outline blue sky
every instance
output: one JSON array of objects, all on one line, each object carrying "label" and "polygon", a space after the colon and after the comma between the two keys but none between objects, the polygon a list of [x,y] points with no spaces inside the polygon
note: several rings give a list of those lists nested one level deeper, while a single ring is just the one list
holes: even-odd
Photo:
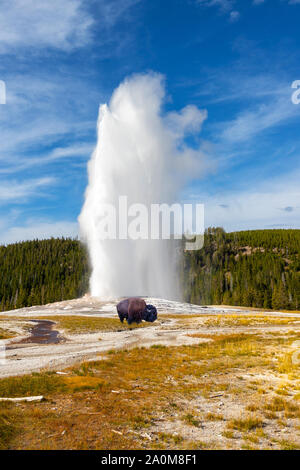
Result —
[{"label": "blue sky", "polygon": [[134,73],[157,72],[165,76],[167,95],[165,110],[177,110],[192,103],[209,114],[197,138],[208,157],[210,163],[204,177],[187,185],[182,196],[183,200],[205,203],[206,225],[221,225],[227,230],[263,228],[300,228],[300,106],[292,103],[292,83],[300,78],[300,0],[88,0],[2,0],[0,4],[0,79],[6,83],[6,104],[0,104],[0,242],[5,243],[38,237],[77,235],[77,218],[82,206],[87,181],[86,164],[96,143],[96,126],[99,104],[108,101],[113,91],[125,77]]}]

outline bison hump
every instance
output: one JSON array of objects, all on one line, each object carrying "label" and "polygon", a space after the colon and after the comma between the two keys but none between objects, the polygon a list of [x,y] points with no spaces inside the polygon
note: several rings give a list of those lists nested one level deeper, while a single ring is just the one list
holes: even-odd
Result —
[{"label": "bison hump", "polygon": [[139,323],[142,321],[143,317],[143,313],[146,307],[146,304],[144,300],[140,298],[131,298],[129,299],[128,312],[128,323],[130,323],[134,322]]}]

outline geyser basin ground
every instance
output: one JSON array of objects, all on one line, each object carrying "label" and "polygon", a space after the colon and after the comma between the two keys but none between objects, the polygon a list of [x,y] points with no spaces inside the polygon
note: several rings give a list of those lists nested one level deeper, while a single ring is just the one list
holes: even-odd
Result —
[{"label": "geyser basin ground", "polygon": [[[94,360],[109,350],[132,347],[149,346],[154,344],[173,345],[199,343],[200,340],[188,336],[199,331],[199,321],[222,315],[239,315],[241,319],[251,315],[259,315],[259,310],[243,308],[216,306],[202,306],[161,299],[147,298],[147,302],[156,305],[158,312],[158,320],[153,324],[142,323],[143,328],[129,328],[119,322],[116,310],[116,305],[119,299],[105,301],[87,295],[81,298],[44,305],[25,308],[2,313],[0,317],[0,328],[8,333],[5,342],[7,346],[5,363],[0,366],[0,377],[4,377],[24,374],[45,369],[60,369],[83,360]],[[31,331],[37,319],[48,319],[56,322],[55,328],[63,339],[57,344],[40,344],[25,340],[31,336]],[[185,328],[178,328],[177,324],[181,317],[171,318],[176,315],[192,316]],[[297,314],[292,313],[272,312],[268,316],[293,319]],[[111,319],[111,323],[97,323],[96,319],[106,319]],[[207,328],[201,329],[206,334]],[[271,324],[272,331],[275,326]]]},{"label": "geyser basin ground", "polygon": [[[158,308],[159,318],[157,322],[133,329],[120,325],[115,309],[115,301],[107,302],[87,297],[80,299],[11,311],[0,317],[0,335],[8,337],[16,333],[16,338],[8,338],[7,363],[0,366],[0,397],[44,395],[47,400],[41,403],[1,404],[0,415],[10,426],[6,441],[0,436],[0,448],[27,449],[178,449],[252,448],[283,449],[300,448],[299,417],[299,401],[300,393],[299,364],[294,360],[299,350],[300,328],[300,312],[261,312],[253,309],[214,307],[207,308],[164,300],[150,299]],[[50,319],[55,322],[55,328],[64,336],[64,342],[57,344],[10,344],[30,334],[31,319]]]},{"label": "geyser basin ground", "polygon": [[[156,299],[150,299],[158,307],[159,319],[153,324],[131,330],[120,324],[115,311],[115,302],[107,302],[87,297],[79,299],[12,311],[1,316],[0,329],[2,336],[14,334],[19,336],[5,340],[9,343],[28,335],[32,326],[31,319],[52,319],[65,340],[58,344],[20,344],[7,351],[7,364],[1,365],[0,393],[1,397],[43,395],[47,400],[41,403],[1,404],[0,413],[10,425],[6,440],[0,436],[0,448],[29,449],[182,449],[251,448],[284,449],[300,448],[299,421],[299,364],[292,362],[300,336],[300,313],[260,312],[252,309],[213,307],[208,308]],[[40,369],[40,373],[21,375]]]}]

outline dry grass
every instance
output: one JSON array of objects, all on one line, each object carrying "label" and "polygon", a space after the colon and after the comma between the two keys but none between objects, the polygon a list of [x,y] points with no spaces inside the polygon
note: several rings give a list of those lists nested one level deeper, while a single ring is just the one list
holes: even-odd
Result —
[{"label": "dry grass", "polygon": [[52,372],[47,372],[43,373],[35,373],[18,377],[13,377],[5,378],[0,380],[0,397],[18,397],[23,396],[44,395],[48,395],[54,392],[60,391],[66,388],[61,377]]},{"label": "dry grass", "polygon": [[[45,373],[0,380],[0,396],[45,395],[48,400],[37,404],[1,404],[0,409],[0,448],[14,449],[181,449],[239,447],[247,448],[275,446],[282,448],[295,448],[296,444],[286,439],[272,444],[272,439],[265,431],[270,425],[280,427],[279,419],[296,420],[299,415],[296,400],[274,394],[276,390],[297,391],[297,381],[282,377],[279,373],[289,376],[291,369],[282,365],[289,350],[289,336],[282,343],[282,338],[272,335],[263,337],[245,332],[224,334],[222,327],[213,335],[197,334],[192,337],[206,337],[213,340],[196,345],[168,347],[155,345],[150,348],[137,348],[128,350],[110,351],[104,360],[83,363],[79,366],[68,368],[68,376],[59,376],[54,373]],[[114,331],[127,328],[116,319],[81,317],[58,317],[53,318],[64,329],[68,329],[68,320],[72,332],[99,331]],[[269,391],[262,380],[255,377],[259,374],[267,374],[278,379],[284,387],[278,383]],[[231,406],[239,403],[241,414],[239,418],[237,413],[230,415]],[[201,436],[211,426],[212,438],[204,440]],[[214,406],[221,399],[228,407],[219,410]],[[223,444],[213,435],[217,426]],[[198,408],[199,396],[205,405],[201,412]],[[173,433],[172,426],[175,419],[180,428]],[[164,422],[170,422],[172,427],[164,428]],[[272,421],[267,417],[273,414]]]},{"label": "dry grass", "polygon": [[264,407],[264,411],[274,413],[275,417],[277,417],[276,413],[281,412],[285,413],[284,414],[285,418],[300,418],[300,409],[297,403],[292,400],[287,400],[281,397],[274,397],[272,401],[268,402]]},{"label": "dry grass", "polygon": [[201,426],[201,422],[198,417],[199,416],[196,416],[192,413],[186,413],[182,418],[183,421],[187,424],[191,426],[199,427]]},{"label": "dry grass", "polygon": [[267,316],[263,314],[250,315],[242,314],[233,314],[229,315],[219,315],[206,319],[203,323],[204,326],[209,327],[239,327],[252,326],[263,325],[282,326],[291,325],[300,320],[300,317],[289,317],[285,318],[283,317]]},{"label": "dry grass", "polygon": [[223,432],[222,435],[227,439],[234,439],[235,437],[234,433],[233,431],[229,431],[227,430]]},{"label": "dry grass", "polygon": [[284,374],[290,374],[298,370],[298,364],[295,364],[292,360],[292,353],[289,352],[280,356],[279,355],[277,367],[279,373]]},{"label": "dry grass", "polygon": [[284,439],[278,440],[280,439],[273,439],[273,442],[280,445],[280,450],[299,450],[299,445],[291,441],[288,441]]},{"label": "dry grass", "polygon": [[237,430],[243,432],[248,432],[254,430],[258,428],[262,428],[264,424],[261,418],[258,417],[254,415],[251,415],[245,418],[242,417],[238,419],[234,419],[230,421],[227,425],[228,429]]},{"label": "dry grass", "polygon": [[206,420],[211,421],[224,421],[224,416],[222,415],[210,412],[211,413],[208,413],[205,417]]},{"label": "dry grass", "polygon": [[128,325],[127,322],[121,323],[118,318],[109,318],[99,317],[95,318],[86,316],[52,316],[50,317],[43,317],[40,319],[47,319],[53,321],[57,323],[57,328],[60,328],[72,334],[92,333],[101,332],[121,331],[126,330],[132,330],[132,329],[148,327],[154,325],[151,323],[143,322],[140,324],[134,324]]},{"label": "dry grass", "polygon": [[[85,363],[80,366],[69,369],[70,375],[66,377],[50,373],[37,374],[0,380],[0,394],[6,396],[37,395],[42,394],[59,405],[60,413],[47,402],[35,406],[25,405],[10,410],[12,420],[22,432],[17,438],[10,437],[11,445],[7,445],[7,436],[2,442],[3,446],[15,448],[62,448],[98,448],[102,449],[155,447],[164,445],[157,436],[153,442],[149,442],[128,431],[144,429],[152,425],[158,413],[163,409],[174,409],[172,405],[179,395],[191,397],[200,390],[207,390],[208,380],[202,377],[205,370],[217,371],[229,369],[236,366],[242,357],[244,363],[251,363],[254,354],[256,363],[260,362],[257,345],[247,337],[235,335],[216,342],[194,346],[140,348],[127,351],[111,351],[108,360]],[[200,421],[197,416],[186,414],[184,420],[194,426],[199,426]],[[177,384],[175,389],[173,381],[164,380],[171,373]],[[196,377],[196,381],[187,381],[187,376]],[[51,445],[47,437],[53,434],[58,438],[51,437]],[[40,419],[36,420],[36,412],[40,412]],[[214,384],[210,384],[210,390],[214,390]],[[115,434],[112,429],[123,434]],[[184,441],[185,446],[192,445]],[[64,435],[59,434],[65,430]]]},{"label": "dry grass", "polygon": [[15,414],[11,414],[9,409],[9,405],[0,403],[0,450],[4,450],[8,448],[10,442],[17,433],[17,429],[14,424],[14,420],[16,419]]},{"label": "dry grass", "polygon": [[12,332],[11,330],[0,328],[0,340],[8,339],[16,336],[16,333]]},{"label": "dry grass", "polygon": [[160,318],[164,319],[168,319],[183,320],[190,319],[192,320],[196,318],[203,318],[204,314],[185,314],[177,313],[172,314],[170,313],[166,313],[160,312],[159,315]]}]

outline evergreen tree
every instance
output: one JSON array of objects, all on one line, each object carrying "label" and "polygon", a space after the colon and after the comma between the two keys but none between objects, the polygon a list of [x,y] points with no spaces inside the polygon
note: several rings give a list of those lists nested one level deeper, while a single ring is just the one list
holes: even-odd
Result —
[{"label": "evergreen tree", "polygon": [[[185,300],[197,304],[217,304],[240,305],[251,307],[296,310],[300,308],[300,260],[299,256],[300,238],[300,230],[260,230],[226,233],[222,228],[209,228],[205,234],[203,247],[200,251],[183,252],[180,276]],[[53,238],[48,240],[22,242],[0,247],[0,311],[76,298],[87,292],[90,273],[87,253],[85,248],[78,240]]]}]

